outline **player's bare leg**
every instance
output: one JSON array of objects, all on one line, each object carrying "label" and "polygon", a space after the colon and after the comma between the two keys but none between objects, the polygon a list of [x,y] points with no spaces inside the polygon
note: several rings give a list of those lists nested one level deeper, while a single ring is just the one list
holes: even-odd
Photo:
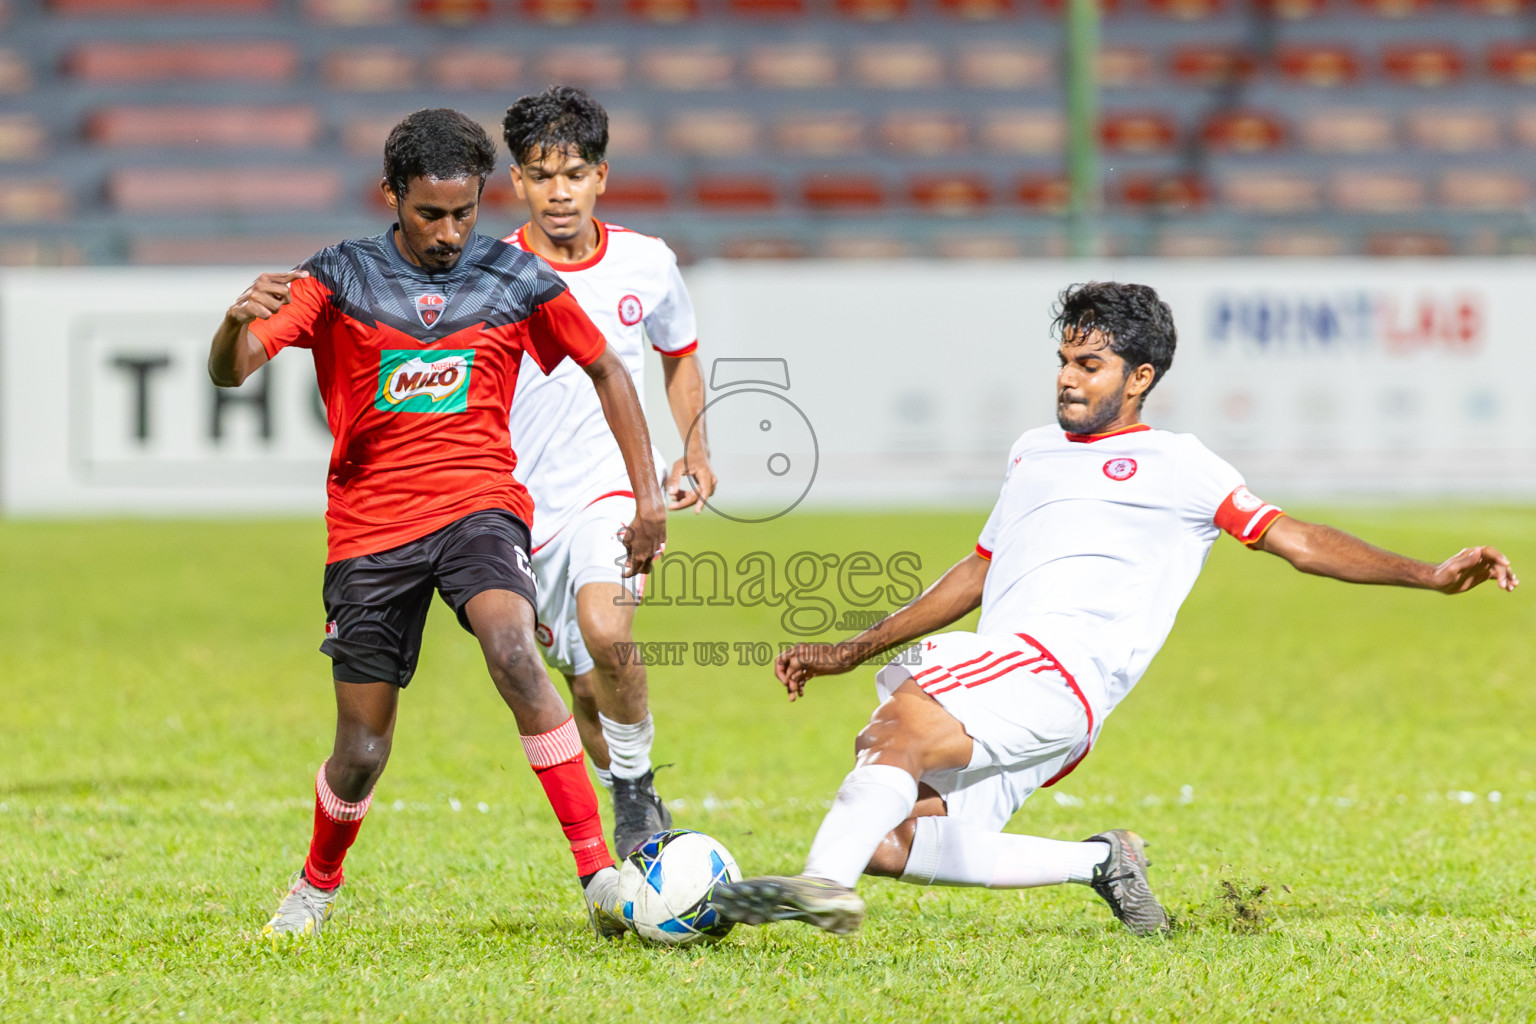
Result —
[{"label": "player's bare leg", "polygon": [[387,682],[357,683],[338,681],[334,683],[337,708],[337,722],[332,754],[322,765],[316,780],[316,803],[311,845],[304,867],[294,876],[290,889],[263,931],[263,935],[318,934],[330,917],[343,881],[342,864],[371,802],[373,789],[387,762],[390,753],[398,703],[399,688]]},{"label": "player's bare leg", "polygon": [[534,638],[535,608],[522,596],[506,590],[488,590],[476,595],[465,605],[465,614],[480,644],[493,682],[515,717],[524,749],[569,842],[581,878],[592,924],[601,936],[621,934],[625,927],[618,913],[617,872],[603,836],[597,800],[589,779],[575,722],[544,669]]},{"label": "player's bare leg", "polygon": [[612,782],[615,823],[614,840],[616,852],[623,857],[654,833],[671,827],[671,815],[654,789],[654,769],[649,758],[655,730],[649,710],[646,668],[640,659],[625,654],[634,650],[632,628],[635,606],[632,593],[618,583],[596,582],[583,585],[576,594],[577,618],[584,644],[595,665],[589,675]]},{"label": "player's bare leg", "polygon": [[606,741],[603,735],[595,692],[594,672],[588,672],[577,675],[565,677],[572,699],[572,711],[583,747],[589,760],[605,788],[611,788],[611,777],[608,771],[610,760]]}]

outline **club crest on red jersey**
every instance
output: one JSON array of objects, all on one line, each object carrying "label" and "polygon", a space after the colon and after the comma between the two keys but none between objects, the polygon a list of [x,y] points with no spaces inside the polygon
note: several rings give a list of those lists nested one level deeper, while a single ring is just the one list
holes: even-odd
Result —
[{"label": "club crest on red jersey", "polygon": [[618,305],[618,314],[621,322],[627,326],[632,326],[640,322],[643,317],[643,307],[639,298],[631,293],[621,298]]},{"label": "club crest on red jersey", "polygon": [[1116,481],[1124,481],[1133,476],[1137,470],[1137,463],[1133,458],[1122,457],[1108,460],[1103,467],[1103,473],[1109,478]]},{"label": "club crest on red jersey", "polygon": [[440,318],[446,303],[444,296],[434,293],[418,296],[415,301],[415,306],[418,317],[425,327],[431,328]]}]

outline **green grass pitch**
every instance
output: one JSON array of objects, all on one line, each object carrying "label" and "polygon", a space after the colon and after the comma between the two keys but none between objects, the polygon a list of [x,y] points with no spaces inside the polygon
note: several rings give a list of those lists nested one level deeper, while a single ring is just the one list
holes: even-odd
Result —
[{"label": "green grass pitch", "polygon": [[[738,930],[713,949],[675,951],[589,936],[566,850],[471,641],[437,605],[417,678],[405,695],[392,761],[348,865],[348,887],[322,942],[274,949],[257,935],[307,844],[313,773],[328,749],[333,714],[321,638],[322,528],[308,522],[0,524],[0,1021],[173,1021],[1450,1021],[1530,1020],[1536,1013],[1536,910],[1530,901],[1536,832],[1534,594],[1483,589],[1459,598],[1318,581],[1223,538],[1151,672],[1108,724],[1098,749],[1066,783],[1035,796],[1009,828],[1062,839],[1130,826],[1152,841],[1152,881],[1178,919],[1172,937],[1135,940],[1083,886],[1012,893],[922,888],[868,879],[865,929],[842,940],[796,925]],[[651,669],[662,787],[681,824],[717,835],[749,874],[796,871],[872,703],[871,670],[814,683],[805,703],[789,706],[766,667],[697,664],[691,645],[685,664]],[[674,516],[672,551],[769,552],[781,567],[795,554],[916,553],[924,583],[971,547],[983,514],[797,515],[761,527]],[[1528,574],[1536,574],[1536,510],[1418,507],[1319,514],[1376,542],[1437,560],[1472,542],[1499,543]],[[783,606],[672,605],[641,610],[644,641],[779,642]]]}]

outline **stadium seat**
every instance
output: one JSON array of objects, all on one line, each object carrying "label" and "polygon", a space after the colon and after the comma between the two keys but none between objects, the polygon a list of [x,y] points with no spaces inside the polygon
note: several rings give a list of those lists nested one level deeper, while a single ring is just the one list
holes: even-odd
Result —
[{"label": "stadium seat", "polygon": [[1531,187],[1528,178],[1515,172],[1487,169],[1457,169],[1444,172],[1438,184],[1436,198],[1443,207],[1458,211],[1499,212],[1519,213],[1523,211],[1531,199]]},{"label": "stadium seat", "polygon": [[0,95],[19,95],[30,90],[32,83],[32,75],[29,67],[20,55],[9,49],[0,49]]},{"label": "stadium seat", "polygon": [[[642,115],[634,111],[625,109],[609,109],[609,153],[624,156],[636,155],[650,152],[652,148],[652,129],[648,120]],[[500,138],[499,130],[494,137]]]},{"label": "stadium seat", "polygon": [[880,128],[880,136],[885,145],[900,153],[927,156],[951,154],[964,150],[968,143],[968,127],[965,120],[954,114],[929,111],[895,111],[887,115]]},{"label": "stadium seat", "polygon": [[1237,246],[1231,235],[1207,231],[1190,231],[1174,229],[1159,232],[1154,243],[1152,255],[1160,258],[1189,259],[1228,257],[1237,254]]},{"label": "stadium seat", "polygon": [[1498,115],[1492,110],[1480,107],[1461,108],[1422,108],[1408,112],[1406,121],[1407,135],[1419,148],[1441,152],[1474,152],[1498,149],[1503,141]]},{"label": "stadium seat", "polygon": [[1536,0],[1461,0],[1460,6],[1464,10],[1483,15],[1503,17],[1511,17],[1519,14],[1529,9]]},{"label": "stadium seat", "polygon": [[258,15],[274,13],[278,6],[277,0],[47,0],[50,11],[66,16],[117,17],[129,16],[150,17],[218,15]]},{"label": "stadium seat", "polygon": [[824,156],[835,156],[863,149],[866,143],[865,122],[861,116],[851,112],[820,111],[813,113],[787,115],[775,124],[774,140],[777,147],[790,154]]},{"label": "stadium seat", "polygon": [[0,239],[0,266],[73,266],[85,264],[86,260],[79,247],[71,242],[52,237],[39,238],[5,237]]},{"label": "stadium seat", "polygon": [[755,85],[771,88],[824,88],[834,85],[838,80],[839,64],[836,55],[827,47],[816,44],[790,44],[758,47],[750,51],[746,60],[746,75]]},{"label": "stadium seat", "polygon": [[1130,207],[1146,208],[1153,207],[1166,212],[1188,211],[1203,208],[1209,202],[1209,189],[1202,179],[1192,174],[1128,173],[1112,181],[1108,191],[1112,201]]},{"label": "stadium seat", "polygon": [[1379,17],[1391,19],[1402,19],[1414,17],[1430,12],[1435,5],[1435,0],[1353,0],[1355,6]]},{"label": "stadium seat", "polygon": [[157,82],[215,81],[219,80],[283,82],[293,79],[299,69],[298,48],[285,42],[253,40],[237,42],[213,39],[185,43],[149,43],[93,42],[78,46],[67,54],[63,63],[64,73],[83,81],[102,84]]},{"label": "stadium seat", "polygon": [[1508,84],[1528,87],[1536,84],[1536,42],[1520,43],[1498,43],[1491,46],[1488,52],[1488,70],[1492,76]]},{"label": "stadium seat", "polygon": [[303,0],[303,6],[306,16],[312,21],[339,26],[364,26],[393,24],[399,17],[400,0]]},{"label": "stadium seat", "polygon": [[0,176],[0,224],[10,224],[60,220],[64,217],[69,204],[65,189],[57,179],[43,177],[12,177]]},{"label": "stadium seat", "polygon": [[961,260],[1010,260],[1025,256],[1025,248],[1020,239],[1014,236],[965,232],[960,234],[937,236],[934,241],[935,253],[942,258]]},{"label": "stadium seat", "polygon": [[700,13],[698,0],[625,0],[625,9],[630,16],[645,21],[657,24],[677,24],[696,18]]},{"label": "stadium seat", "polygon": [[676,115],[667,128],[668,145],[683,153],[698,156],[729,157],[748,154],[756,149],[758,140],[758,127],[756,121],[743,109],[698,110]]},{"label": "stadium seat", "polygon": [[714,46],[679,46],[646,51],[639,61],[638,76],[653,88],[672,90],[713,90],[728,86],[732,80],[734,58],[728,53]]},{"label": "stadium seat", "polygon": [[1155,76],[1155,66],[1149,51],[1138,47],[1107,47],[1101,49],[1097,56],[1097,71],[1099,83],[1103,88],[1135,88],[1150,84]]},{"label": "stadium seat", "polygon": [[807,13],[806,0],[729,0],[729,9],[734,15],[752,18],[768,18],[801,17]]},{"label": "stadium seat", "polygon": [[1329,231],[1306,229],[1281,229],[1261,235],[1255,248],[1255,255],[1275,257],[1324,258],[1345,255],[1349,250],[1348,242],[1340,235]]},{"label": "stadium seat", "polygon": [[321,136],[321,119],[315,108],[306,105],[214,106],[175,105],[171,106],[114,106],[95,111],[87,118],[85,136],[97,145],[116,148],[137,147],[195,149],[252,149],[301,150],[311,148]]},{"label": "stadium seat", "polygon": [[1304,20],[1321,14],[1328,5],[1328,0],[1254,0],[1254,7],[1267,12],[1282,20]]},{"label": "stadium seat", "polygon": [[518,7],[522,15],[528,20],[553,25],[568,25],[577,23],[589,18],[595,13],[596,5],[595,0],[518,0]]},{"label": "stadium seat", "polygon": [[855,80],[866,86],[884,89],[911,89],[932,88],[942,84],[944,76],[943,63],[937,50],[927,44],[915,43],[875,44],[858,47],[851,56]]},{"label": "stadium seat", "polygon": [[1220,187],[1221,200],[1226,207],[1239,212],[1264,214],[1289,214],[1314,210],[1319,206],[1320,190],[1317,181],[1302,175],[1282,171],[1249,171],[1233,172],[1223,177]]},{"label": "stadium seat", "polygon": [[671,188],[665,179],[654,176],[624,174],[612,176],[602,197],[604,207],[622,207],[628,209],[657,209],[665,207],[670,203]]},{"label": "stadium seat", "polygon": [[1423,182],[1414,176],[1401,173],[1360,170],[1344,170],[1336,173],[1330,184],[1330,198],[1336,208],[1350,212],[1373,213],[1393,213],[1417,211],[1424,206],[1425,191]]},{"label": "stadium seat", "polygon": [[1201,140],[1210,151],[1229,153],[1254,153],[1271,151],[1283,148],[1286,144],[1288,135],[1285,125],[1276,117],[1260,111],[1227,111],[1208,116],[1201,127]]},{"label": "stadium seat", "polygon": [[909,9],[909,0],[836,0],[835,6],[840,15],[853,20],[869,22],[882,22],[895,20],[905,16]]},{"label": "stadium seat", "polygon": [[1465,61],[1461,51],[1456,46],[1435,43],[1388,46],[1383,50],[1382,66],[1388,77],[1400,83],[1425,88],[1439,87],[1450,84],[1460,79],[1465,72]]},{"label": "stadium seat", "polygon": [[45,155],[47,131],[34,115],[27,113],[0,114],[0,162],[14,162],[36,160]]},{"label": "stadium seat", "polygon": [[967,20],[980,21],[993,20],[1010,16],[1017,10],[1018,4],[1015,0],[938,0],[938,8],[944,13]]},{"label": "stadium seat", "polygon": [[718,251],[720,256],[727,259],[762,260],[791,259],[801,259],[809,255],[806,246],[798,240],[776,237],[740,237],[722,241]]},{"label": "stadium seat", "polygon": [[957,56],[955,72],[959,83],[972,88],[1013,89],[1046,88],[1054,85],[1057,80],[1055,60],[1045,49],[1004,44],[979,44],[962,49]]},{"label": "stadium seat", "polygon": [[488,20],[492,13],[492,0],[412,0],[412,6],[418,19],[448,26],[465,26]]},{"label": "stadium seat", "polygon": [[1039,155],[1058,154],[1064,151],[1066,136],[1065,117],[1057,108],[1034,109],[992,111],[984,115],[980,132],[981,143],[988,149],[996,152],[1025,155]]},{"label": "stadium seat", "polygon": [[1283,78],[1293,84],[1322,88],[1337,87],[1354,83],[1360,76],[1360,61],[1353,50],[1345,46],[1316,44],[1281,45],[1276,52],[1276,63]]},{"label": "stadium seat", "polygon": [[949,216],[962,216],[976,214],[989,205],[992,199],[992,187],[986,179],[974,174],[954,174],[950,175],[918,175],[909,182],[908,195],[910,202],[925,212]]},{"label": "stadium seat", "polygon": [[208,237],[161,236],[133,236],[129,242],[129,263],[143,265],[171,265],[175,266],[233,264],[279,268],[295,266],[324,247],[335,243],[335,238],[318,235],[242,235]]},{"label": "stadium seat", "polygon": [[553,48],[544,53],[540,62],[540,70],[547,81],[594,89],[612,89],[622,85],[627,69],[626,58],[618,47],[598,45]]},{"label": "stadium seat", "polygon": [[831,212],[862,212],[878,208],[885,203],[885,188],[879,179],[867,176],[826,174],[808,177],[802,184],[802,200],[809,207]]},{"label": "stadium seat", "polygon": [[700,178],[694,183],[693,194],[694,203],[705,210],[727,210],[732,212],[769,210],[776,206],[779,200],[777,183],[769,176],[738,175],[730,176],[719,175]]},{"label": "stadium seat", "polygon": [[[1098,5],[1100,13],[1106,15],[1112,15],[1119,11],[1122,5],[1121,0],[1099,0]],[[1063,12],[1066,8],[1068,0],[1040,0],[1041,6],[1046,10],[1054,14]]]},{"label": "stadium seat", "polygon": [[1163,152],[1172,148],[1179,139],[1178,124],[1170,117],[1158,111],[1120,111],[1105,113],[1100,119],[1098,133],[1101,144],[1107,152],[1133,154]]},{"label": "stadium seat", "polygon": [[1027,175],[1019,180],[1015,192],[1018,202],[1032,212],[1051,215],[1059,215],[1067,210],[1070,200],[1070,185],[1065,175]]},{"label": "stadium seat", "polygon": [[340,175],[330,168],[300,168],[289,165],[255,168],[247,166],[222,168],[215,174],[205,169],[174,166],[119,168],[110,173],[106,190],[113,206],[125,213],[243,213],[257,215],[279,210],[288,213],[299,211],[329,212],[344,195]]},{"label": "stadium seat", "polygon": [[854,234],[831,233],[823,239],[819,255],[828,259],[872,260],[910,258],[916,254],[913,244],[903,239],[859,231]]},{"label": "stadium seat", "polygon": [[1207,19],[1221,12],[1225,5],[1223,0],[1147,0],[1147,7],[1165,17],[1185,21],[1195,21]]},{"label": "stadium seat", "polygon": [[340,122],[339,131],[344,150],[349,155],[360,159],[377,161],[381,159],[384,145],[390,131],[409,110],[402,109],[394,113],[386,114],[349,114]]},{"label": "stadium seat", "polygon": [[1454,246],[1449,238],[1438,233],[1393,231],[1389,232],[1373,232],[1366,237],[1365,254],[1374,257],[1431,257],[1448,256],[1454,254]]},{"label": "stadium seat", "polygon": [[1170,70],[1175,81],[1185,85],[1210,88],[1249,80],[1256,70],[1257,60],[1252,54],[1238,47],[1214,45],[1191,45],[1175,48],[1170,61]]},{"label": "stadium seat", "polygon": [[1510,135],[1515,143],[1526,148],[1536,148],[1536,107],[1530,106],[1523,106],[1512,109],[1510,120]]},{"label": "stadium seat", "polygon": [[426,61],[427,78],[434,87],[459,91],[508,92],[518,89],[522,82],[525,63],[522,57],[498,48],[485,47],[465,50],[447,50],[439,52]]},{"label": "stadium seat", "polygon": [[1318,153],[1364,153],[1385,152],[1395,147],[1393,118],[1386,110],[1372,107],[1318,109],[1304,116],[1299,134],[1307,148]]},{"label": "stadium seat", "polygon": [[328,87],[343,91],[365,92],[402,90],[412,88],[416,83],[416,62],[414,57],[404,51],[387,46],[333,51],[325,56],[322,65],[322,77]]}]

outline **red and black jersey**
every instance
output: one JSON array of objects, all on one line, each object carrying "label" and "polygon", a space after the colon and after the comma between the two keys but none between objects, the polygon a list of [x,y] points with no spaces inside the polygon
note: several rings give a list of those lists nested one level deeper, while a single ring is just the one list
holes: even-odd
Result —
[{"label": "red and black jersey", "polygon": [[402,258],[393,241],[393,229],[377,237],[346,241],[321,251],[299,266],[310,274],[291,283],[291,301],[269,319],[251,322],[250,329],[271,357],[287,346],[311,348],[334,442],[328,476],[328,562],[386,550],[423,536],[475,511],[504,508],[532,525],[532,500],[512,475],[516,462],[508,431],[508,416],[524,351],[548,374],[568,355],[583,367],[600,357],[607,343],[553,271],[540,259],[490,237],[473,235],[452,271],[433,273]]}]

